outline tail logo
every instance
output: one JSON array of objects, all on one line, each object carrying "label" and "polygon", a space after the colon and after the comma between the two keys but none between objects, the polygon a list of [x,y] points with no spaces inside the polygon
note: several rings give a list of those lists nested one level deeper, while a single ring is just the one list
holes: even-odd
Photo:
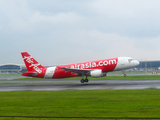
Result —
[{"label": "tail logo", "polygon": [[24,56],[23,60],[24,59],[25,60],[26,58],[26,62],[30,63],[34,63],[33,62],[32,58],[34,58],[30,56],[28,57]]},{"label": "tail logo", "polygon": [[[42,73],[42,70],[37,66],[41,65],[39,63],[35,64],[34,63],[34,58],[30,56],[28,57],[24,56],[24,58],[22,59],[26,60],[27,63],[32,64],[28,67],[32,68],[31,67],[40,74]],[[33,58],[33,59],[32,60],[32,58]]]}]

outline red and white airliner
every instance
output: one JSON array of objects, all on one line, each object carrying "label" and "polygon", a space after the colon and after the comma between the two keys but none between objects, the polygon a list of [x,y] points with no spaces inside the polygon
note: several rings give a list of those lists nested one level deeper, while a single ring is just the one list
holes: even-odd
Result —
[{"label": "red and white airliner", "polygon": [[[134,67],[140,64],[139,63],[139,62],[129,57],[120,57],[108,59],[93,61],[86,62],[73,64],[64,65],[51,67],[45,67],[43,66],[39,63],[31,56],[26,52],[22,52],[21,54],[28,71],[24,73],[21,74],[24,76],[36,77],[43,78],[52,78],[50,79],[58,78],[62,78],[73,77],[82,76],[81,83],[88,82],[87,76],[95,77],[99,77],[106,76],[106,73],[109,72],[113,71],[122,70]],[[84,76],[86,76],[85,80],[84,77]]]}]

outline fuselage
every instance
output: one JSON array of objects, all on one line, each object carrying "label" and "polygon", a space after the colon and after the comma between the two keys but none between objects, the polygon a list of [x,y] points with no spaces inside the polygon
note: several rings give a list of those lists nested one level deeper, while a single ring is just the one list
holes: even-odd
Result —
[{"label": "fuselage", "polygon": [[120,70],[131,68],[136,66],[140,64],[139,63],[137,60],[133,60],[132,58],[128,57],[120,57],[116,58],[102,60],[94,61],[85,62],[81,63],[71,64],[60,66],[50,67],[45,69],[43,73],[45,73],[43,77],[43,75],[40,77],[49,78],[61,78],[72,77],[81,76],[81,74],[73,73],[75,72],[69,72],[68,70],[68,72],[63,69],[60,69],[63,67],[68,68],[83,69],[98,70],[100,69],[104,73]]},{"label": "fuselage", "polygon": [[84,76],[99,77],[103,76],[103,72],[105,75],[105,73],[119,70],[122,70],[134,67],[140,64],[139,63],[139,62],[129,57],[120,57],[108,59],[93,61],[79,63],[73,64],[64,65],[51,67],[45,67],[40,64],[31,56],[26,52],[21,52],[22,56],[28,71],[24,73],[22,73],[22,75],[27,76],[45,78],[62,78],[71,77]]}]

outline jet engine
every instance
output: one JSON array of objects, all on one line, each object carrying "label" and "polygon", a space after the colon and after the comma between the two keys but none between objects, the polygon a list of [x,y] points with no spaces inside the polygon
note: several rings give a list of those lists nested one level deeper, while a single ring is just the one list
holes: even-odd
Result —
[{"label": "jet engine", "polygon": [[104,75],[102,71],[103,70],[94,70],[90,72],[91,77],[102,77]]}]

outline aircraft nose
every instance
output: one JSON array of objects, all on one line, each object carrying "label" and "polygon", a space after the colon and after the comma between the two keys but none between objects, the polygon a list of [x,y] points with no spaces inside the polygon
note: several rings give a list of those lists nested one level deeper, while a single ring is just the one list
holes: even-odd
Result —
[{"label": "aircraft nose", "polygon": [[140,64],[139,61],[135,60],[134,59],[133,66],[138,66]]},{"label": "aircraft nose", "polygon": [[139,61],[136,60],[135,65],[139,66],[138,65],[140,64]]}]

